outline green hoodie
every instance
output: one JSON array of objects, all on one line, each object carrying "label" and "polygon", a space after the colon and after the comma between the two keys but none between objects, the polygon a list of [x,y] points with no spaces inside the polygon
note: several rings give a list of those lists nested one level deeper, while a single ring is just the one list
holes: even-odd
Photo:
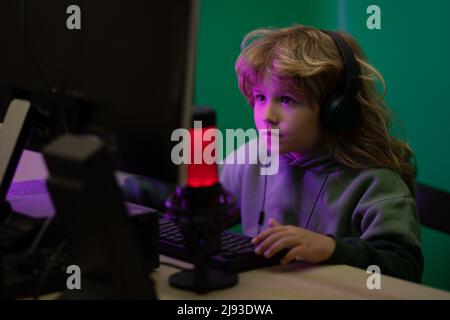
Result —
[{"label": "green hoodie", "polygon": [[397,172],[387,168],[353,169],[338,163],[325,148],[320,148],[298,159],[294,159],[287,155],[279,155],[279,171],[275,175],[265,176],[260,174],[261,164],[256,164],[255,155],[248,153],[248,144],[257,143],[255,139],[228,156],[226,163],[234,162],[246,164],[224,164],[221,173],[221,181],[224,187],[233,193],[236,197],[240,208],[243,231],[247,236],[254,236],[267,227],[269,218],[273,218],[284,224],[295,225],[322,234],[332,236],[336,241],[335,251],[325,263],[334,264],[345,264],[365,269],[371,265],[377,265],[384,274],[420,283],[423,269],[423,259],[420,242],[420,225],[413,196],[408,188]]}]

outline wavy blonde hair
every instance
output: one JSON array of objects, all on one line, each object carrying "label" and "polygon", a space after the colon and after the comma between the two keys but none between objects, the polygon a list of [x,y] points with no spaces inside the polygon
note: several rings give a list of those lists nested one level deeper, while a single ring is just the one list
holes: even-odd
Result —
[{"label": "wavy blonde hair", "polygon": [[[248,101],[253,106],[252,88],[263,76],[264,71],[281,78],[288,79],[287,91],[300,94],[322,105],[331,94],[344,89],[345,79],[343,60],[338,48],[330,36],[316,28],[300,25],[295,25],[290,27],[278,29],[258,29],[246,35],[241,45],[241,52],[235,64],[239,88]],[[323,130],[323,143],[339,162],[351,168],[360,169],[379,167],[389,168],[399,173],[414,196],[415,192],[415,180],[416,170],[414,154],[409,145],[390,135],[389,128],[393,115],[384,102],[386,84],[381,74],[369,64],[362,49],[354,38],[347,33],[339,31],[338,34],[343,37],[353,50],[360,69],[357,98],[362,106],[357,128],[349,133],[335,133]],[[384,90],[379,94],[376,87],[378,79]]]}]

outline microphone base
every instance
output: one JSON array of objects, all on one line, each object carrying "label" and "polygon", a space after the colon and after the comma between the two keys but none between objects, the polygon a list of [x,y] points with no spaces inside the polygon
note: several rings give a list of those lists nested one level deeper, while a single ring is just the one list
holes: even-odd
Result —
[{"label": "microphone base", "polygon": [[206,293],[210,291],[223,289],[231,287],[237,284],[238,280],[238,275],[220,270],[214,269],[208,269],[206,275],[206,281],[203,286],[199,284],[196,280],[195,270],[187,270],[176,273],[170,276],[169,281],[170,285],[176,288],[184,290],[194,291],[197,293]]}]

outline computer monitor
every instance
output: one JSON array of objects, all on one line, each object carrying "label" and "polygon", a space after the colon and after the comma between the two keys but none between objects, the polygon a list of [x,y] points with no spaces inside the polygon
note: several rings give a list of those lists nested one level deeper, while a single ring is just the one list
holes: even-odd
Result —
[{"label": "computer monitor", "polygon": [[[14,97],[28,98],[41,115],[48,116],[50,120],[34,134],[27,148],[37,150],[61,133],[95,133],[103,137],[109,148],[115,152],[118,170],[157,178],[175,183],[183,179],[181,172],[182,168],[173,164],[170,157],[172,145],[171,134],[175,128],[188,127],[191,113],[197,14],[197,0],[167,0],[156,3],[146,0],[98,0],[92,1],[70,0],[1,0],[0,8],[0,118]],[[78,17],[79,29],[68,29],[68,21]],[[70,9],[77,5],[77,17]],[[71,103],[72,97],[81,103]]]},{"label": "computer monitor", "polygon": [[[41,151],[42,147],[63,133],[98,134],[114,154],[117,161],[115,169],[157,178],[170,182],[181,182],[183,168],[172,163],[171,150],[174,143],[170,140],[173,130],[189,126],[191,118],[192,94],[198,6],[198,0],[167,0],[156,3],[146,0],[97,0],[93,1],[71,0],[0,0],[0,123],[9,106],[20,106],[20,112],[10,113],[11,121],[0,130],[0,138],[11,141],[9,133],[13,133],[15,142],[24,140],[19,133],[23,119],[37,127],[27,145],[30,149]],[[71,30],[67,24],[74,12],[68,8],[77,8],[81,27]],[[17,153],[13,150],[13,145],[8,145],[10,155],[17,160]],[[12,177],[9,173],[6,185],[1,181],[4,190]],[[32,116],[26,115],[31,107]],[[103,187],[93,188],[102,192]],[[34,208],[39,207],[34,201]]]}]

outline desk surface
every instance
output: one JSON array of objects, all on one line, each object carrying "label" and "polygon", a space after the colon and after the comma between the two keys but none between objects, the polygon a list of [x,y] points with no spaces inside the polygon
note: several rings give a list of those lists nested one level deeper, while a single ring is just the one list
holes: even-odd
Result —
[{"label": "desk surface", "polygon": [[[151,275],[156,283],[157,292],[160,299],[270,299],[368,299],[450,299],[450,293],[387,276],[381,275],[381,289],[368,290],[367,285],[367,280],[370,275],[364,270],[343,265],[325,266],[311,265],[304,263],[298,262],[290,265],[272,267],[240,273],[238,285],[228,289],[210,292],[206,295],[199,295],[194,293],[173,288],[168,284],[168,277],[180,269],[166,265],[161,265],[159,269]],[[161,256],[161,262],[167,262],[178,265],[178,261],[172,258]]]},{"label": "desk surface", "polygon": [[[238,284],[234,287],[222,290],[209,292],[208,294],[199,294],[174,288],[169,285],[169,276],[182,269],[176,267],[163,264],[151,275],[156,284],[157,297],[162,300],[303,300],[319,299],[328,300],[369,299],[382,299],[386,300],[399,299],[450,300],[450,293],[387,276],[381,276],[381,289],[368,290],[366,283],[369,275],[363,270],[343,265],[325,266],[314,266],[299,262],[286,266],[272,267],[240,273]],[[185,268],[191,265],[169,257],[161,256],[161,262],[172,264]],[[60,293],[43,295],[40,299],[47,300],[56,299]]]}]

